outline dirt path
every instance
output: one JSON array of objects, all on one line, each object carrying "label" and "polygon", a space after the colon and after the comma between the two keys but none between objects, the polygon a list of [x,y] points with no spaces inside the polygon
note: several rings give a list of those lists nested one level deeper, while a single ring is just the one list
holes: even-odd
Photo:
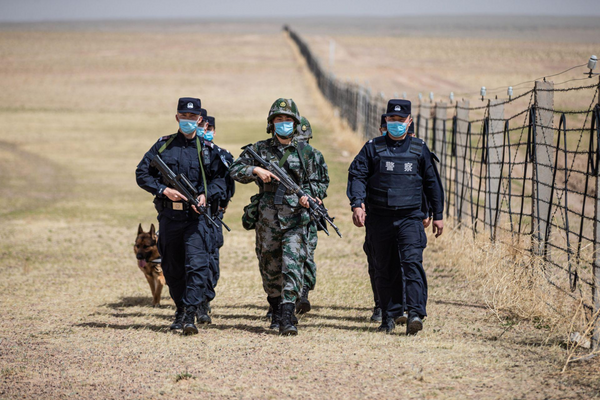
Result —
[{"label": "dirt path", "polygon": [[[144,63],[127,60],[94,63],[98,72],[110,77],[128,75],[125,87],[115,87],[112,96],[87,78],[87,71],[52,71],[44,82],[45,119],[52,122],[36,144],[8,132],[40,129],[37,120],[28,118],[28,111],[0,112],[0,139],[23,145],[31,153],[44,155],[68,169],[73,181],[69,197],[16,217],[0,217],[0,382],[0,398],[404,398],[595,398],[600,391],[597,362],[574,367],[565,375],[559,374],[566,352],[556,343],[543,344],[549,333],[525,322],[502,327],[463,279],[448,265],[443,248],[456,245],[451,233],[442,241],[431,238],[425,261],[430,284],[429,315],[423,333],[416,337],[406,337],[400,328],[392,335],[380,335],[368,321],[372,302],[362,245],[364,231],[351,227],[345,192],[345,178],[353,141],[330,129],[322,103],[285,37],[277,31],[258,35],[234,34],[215,44],[216,37],[199,38],[199,46],[214,46],[211,63],[203,63],[201,58],[178,62],[177,69],[198,72],[198,89],[208,108],[218,110],[217,142],[235,153],[242,144],[264,138],[264,118],[272,100],[280,96],[293,97],[313,124],[316,134],[315,144],[328,160],[332,182],[327,203],[338,220],[345,239],[321,237],[317,252],[318,286],[310,297],[315,309],[300,320],[298,338],[280,337],[268,329],[263,316],[267,308],[253,249],[253,233],[242,230],[238,216],[254,188],[240,186],[226,220],[232,228],[222,252],[222,277],[213,306],[213,323],[194,337],[183,337],[167,332],[174,306],[165,292],[162,308],[151,308],[147,284],[137,269],[131,248],[138,223],[156,222],[149,196],[134,186],[132,171],[144,150],[158,137],[173,130],[172,113],[164,111],[181,92],[189,95],[189,86],[173,73],[174,64],[168,45],[151,47],[149,40],[167,44],[181,34],[97,34],[98,44],[109,49],[125,42],[149,48]],[[92,100],[102,111],[62,110],[60,101],[53,111],[50,99],[86,89],[96,95]],[[60,59],[82,44],[78,38],[64,34],[48,35],[47,40],[55,42],[52,55]],[[17,69],[21,61],[17,49],[39,40],[39,36],[23,34],[7,48]],[[146,89],[147,79],[136,73],[149,63],[155,77],[152,91]],[[143,92],[149,109],[138,119],[135,99]],[[96,121],[93,138],[81,135],[81,121]],[[72,60],[75,69],[91,61],[84,56]],[[28,179],[19,170],[10,170],[13,177]],[[0,76],[0,83],[8,85],[9,71]],[[141,126],[131,126],[132,115],[135,121],[144,120]],[[121,109],[113,102],[121,98]]]}]

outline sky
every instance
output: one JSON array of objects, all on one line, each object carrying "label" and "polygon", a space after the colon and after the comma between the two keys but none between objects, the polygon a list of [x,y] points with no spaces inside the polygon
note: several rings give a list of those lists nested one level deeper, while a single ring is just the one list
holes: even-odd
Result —
[{"label": "sky", "polygon": [[298,0],[291,1],[255,0],[82,0],[0,0],[0,22],[19,22],[87,20],[141,19],[222,18],[261,18],[327,16],[344,16],[349,17],[372,16],[377,17],[411,15],[537,15],[566,16],[600,16],[600,0],[594,0],[439,0],[420,0],[414,1],[390,0]]}]

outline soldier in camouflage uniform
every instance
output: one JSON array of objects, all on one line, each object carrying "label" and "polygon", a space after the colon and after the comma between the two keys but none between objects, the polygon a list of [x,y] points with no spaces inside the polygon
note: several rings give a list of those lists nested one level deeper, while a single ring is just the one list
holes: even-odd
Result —
[{"label": "soldier in camouflage uniform", "polygon": [[[277,201],[275,196],[279,187],[275,175],[256,164],[253,158],[244,155],[236,160],[230,167],[230,177],[241,183],[256,182],[260,188],[256,224],[256,251],[264,289],[267,294],[267,299],[273,310],[270,329],[279,329],[280,334],[289,335],[297,335],[297,328],[293,323],[295,304],[303,283],[303,269],[307,256],[307,227],[310,221],[307,197],[299,198],[294,194],[285,194],[281,202]],[[293,139],[300,117],[294,100],[280,98],[274,102],[269,112],[267,132],[273,134],[272,138],[260,141],[251,145],[258,154],[268,161],[276,161],[284,168],[291,178],[308,193],[312,193],[316,201],[325,196],[329,180],[319,176],[314,149],[308,145],[299,148],[298,141]]]},{"label": "soldier in camouflage uniform", "polygon": [[[308,226],[308,253],[306,261],[304,265],[304,284],[302,288],[301,295],[296,307],[296,313],[301,314],[310,311],[311,305],[308,296],[309,291],[314,289],[316,282],[316,277],[317,267],[314,258],[314,253],[316,249],[318,241],[317,228],[317,224],[312,220]],[[300,125],[298,125],[296,138],[301,142],[308,144],[312,136],[312,129],[310,123],[305,117],[301,117]],[[321,181],[329,183],[328,170],[322,153],[314,147],[312,147],[315,154],[317,170]],[[311,186],[311,193],[313,191]]]}]

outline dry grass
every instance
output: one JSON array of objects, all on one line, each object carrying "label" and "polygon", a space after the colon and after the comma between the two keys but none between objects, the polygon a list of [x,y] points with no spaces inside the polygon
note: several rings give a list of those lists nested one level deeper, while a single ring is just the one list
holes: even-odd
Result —
[{"label": "dry grass", "polygon": [[[499,324],[485,302],[486,294],[453,263],[461,261],[454,249],[470,250],[457,230],[441,240],[431,238],[425,261],[430,284],[429,315],[422,335],[407,338],[399,328],[394,335],[379,335],[368,321],[372,302],[362,245],[364,231],[352,227],[345,192],[346,169],[356,149],[356,139],[347,140],[334,124],[306,74],[281,33],[243,33],[196,37],[198,52],[187,52],[182,60],[181,32],[90,32],[79,34],[58,30],[51,32],[0,32],[3,58],[10,61],[0,66],[0,139],[2,156],[0,229],[0,397],[5,398],[330,398],[591,398],[599,395],[597,359],[579,363],[560,376],[567,352],[548,330],[526,320],[517,320],[510,330]],[[316,129],[315,146],[322,150],[330,167],[332,183],[327,204],[336,217],[345,239],[321,237],[317,253],[319,276],[316,291],[310,295],[315,309],[301,319],[298,338],[281,337],[268,330],[263,318],[266,303],[253,250],[253,233],[242,230],[238,218],[254,187],[241,185],[225,221],[233,228],[222,252],[222,275],[213,309],[213,323],[194,337],[184,337],[167,332],[174,306],[165,292],[162,308],[151,308],[149,291],[131,250],[138,223],[155,222],[150,196],[134,185],[134,166],[158,136],[174,131],[173,109],[177,96],[199,94],[219,120],[216,141],[236,153],[241,145],[263,138],[266,111],[275,97],[292,96]],[[210,48],[210,63],[199,50]]]}]

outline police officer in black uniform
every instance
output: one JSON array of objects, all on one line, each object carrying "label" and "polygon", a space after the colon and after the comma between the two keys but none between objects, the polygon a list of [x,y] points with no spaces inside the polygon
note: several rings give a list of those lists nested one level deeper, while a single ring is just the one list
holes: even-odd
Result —
[{"label": "police officer in black uniform", "polygon": [[214,293],[209,264],[212,231],[205,215],[200,215],[196,207],[189,207],[183,195],[176,190],[167,186],[156,169],[149,164],[158,154],[175,174],[184,174],[199,192],[198,200],[201,205],[209,205],[226,197],[226,183],[227,167],[216,152],[210,146],[205,146],[196,133],[198,124],[202,122],[200,98],[179,98],[176,117],[180,127],[177,133],[160,138],[143,157],[136,169],[136,179],[139,186],[155,196],[154,203],[158,212],[159,230],[158,248],[161,255],[163,272],[173,300],[177,308],[174,323],[169,327],[173,330],[183,329],[183,334],[197,334],[198,330],[195,324],[195,318],[198,308],[205,299],[214,299]]},{"label": "police officer in black uniform", "polygon": [[[405,311],[406,304],[405,287],[402,271],[399,268],[393,280],[394,286],[392,297],[388,306],[388,316],[395,320],[395,324],[405,324],[407,320],[407,315]],[[375,260],[369,245],[368,239],[366,236],[363,249],[367,257],[369,276],[374,298],[374,304],[373,313],[370,319],[374,322],[381,322],[382,320],[380,303],[375,282]],[[424,215],[423,222],[425,228],[429,227],[429,206],[423,193],[422,211]],[[382,114],[381,118],[379,131],[384,137],[387,133],[387,127],[386,114]],[[414,136],[414,122],[408,126],[408,136]]]},{"label": "police officer in black uniform", "polygon": [[433,213],[433,228],[437,238],[443,232],[443,193],[429,149],[423,141],[408,135],[408,128],[412,122],[410,101],[394,99],[388,102],[386,117],[388,135],[376,137],[365,144],[350,166],[347,191],[353,211],[353,223],[359,227],[366,226],[366,235],[370,253],[374,260],[375,285],[382,313],[380,331],[391,332],[396,326],[389,309],[390,301],[395,298],[402,285],[398,283],[398,273],[402,270],[406,283],[406,308],[408,312],[407,334],[415,334],[422,329],[423,319],[426,315],[427,283],[422,263],[422,254],[427,241],[423,224],[422,198],[424,194]]},{"label": "police officer in black uniform", "polygon": [[[214,117],[209,116],[202,120],[206,123],[201,124],[205,129],[202,140],[203,145],[212,149],[220,158],[223,164],[228,168],[233,161],[233,157],[230,152],[214,143],[214,136],[216,132],[216,121]],[[217,285],[220,276],[220,248],[224,245],[223,228],[221,222],[215,221],[219,227],[210,226],[213,230],[213,245],[210,254],[210,268],[212,276],[212,284],[213,290]],[[222,219],[228,205],[235,192],[235,181],[227,174],[225,178],[226,184],[225,196],[221,199],[212,203],[210,209],[212,215],[217,215]],[[211,323],[211,319],[208,314],[211,310],[210,304],[211,299],[206,299],[198,310],[198,321],[201,323]]]}]

